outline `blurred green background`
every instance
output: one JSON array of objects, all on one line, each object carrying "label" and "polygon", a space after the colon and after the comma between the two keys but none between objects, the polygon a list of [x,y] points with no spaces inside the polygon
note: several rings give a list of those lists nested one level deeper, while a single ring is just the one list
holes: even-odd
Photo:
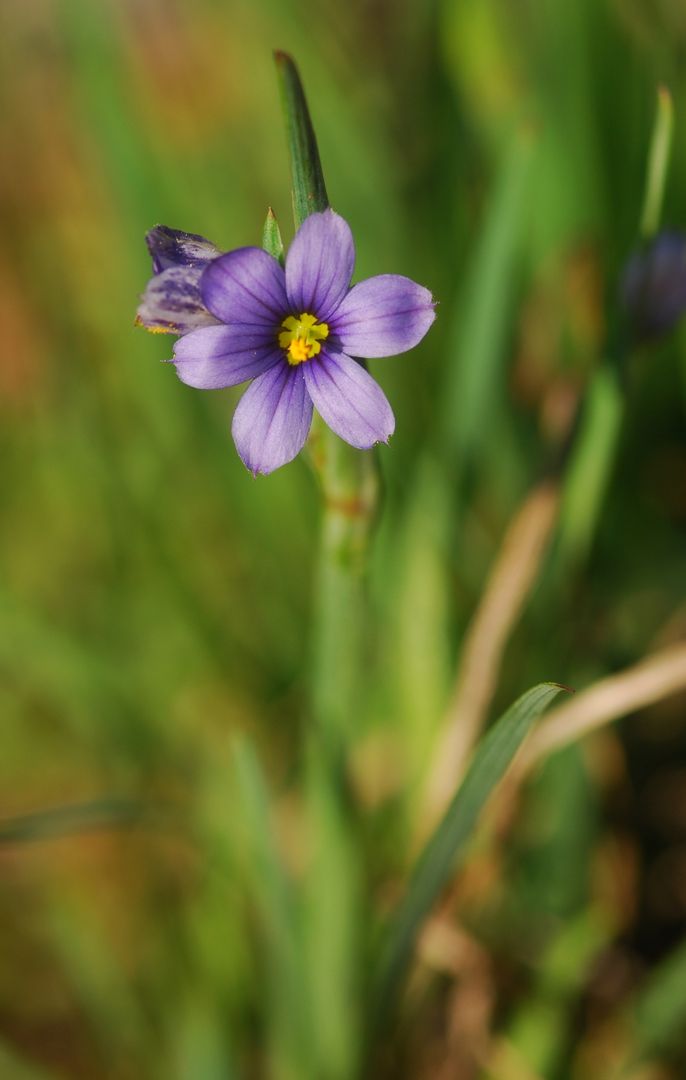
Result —
[{"label": "blurred green background", "polygon": [[[227,1077],[339,1078],[358,1074],[362,1021],[355,1013],[369,943],[346,937],[354,985],[341,991],[351,1015],[315,988],[330,958],[307,928],[321,917],[317,876],[353,895],[359,924],[375,924],[395,898],[413,855],[420,803],[466,630],[512,514],[564,445],[583,397],[599,370],[613,372],[611,390],[528,604],[498,671],[497,707],[544,678],[581,688],[686,635],[686,335],[677,333],[652,350],[618,355],[614,334],[618,272],[637,240],[657,84],[673,91],[676,133],[663,221],[686,228],[686,8],[677,0],[108,0],[4,0],[0,12],[0,246],[2,515],[0,546],[1,871],[0,1076],[216,1080]],[[372,1076],[677,1078],[686,1071],[686,730],[683,696],[673,696],[553,759],[529,784],[511,822],[492,826],[476,845],[433,944],[428,942]],[[291,238],[288,164],[271,49],[288,49],[299,63],[316,127],[330,198],[357,236],[357,276],[402,272],[429,286],[440,302],[437,325],[414,353],[371,365],[396,410],[397,434],[380,452],[385,501],[371,565],[365,690],[351,719],[351,776],[357,822],[354,844],[302,800],[312,593],[319,521],[318,486],[303,459],[258,482],[240,465],[229,435],[235,391],[201,394],[182,385],[168,366],[172,340],[133,328],[135,308],[150,273],[143,233],[157,221],[207,236],[224,249],[258,242],[269,204]],[[302,951],[291,956],[290,904],[307,874],[309,833],[328,825],[324,859],[305,889]],[[606,450],[608,480],[593,500]]]}]

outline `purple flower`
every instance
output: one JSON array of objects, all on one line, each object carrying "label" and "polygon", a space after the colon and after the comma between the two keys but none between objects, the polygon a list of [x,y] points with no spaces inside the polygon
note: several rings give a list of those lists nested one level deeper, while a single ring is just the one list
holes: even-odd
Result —
[{"label": "purple flower", "polygon": [[674,232],[663,232],[657,236],[641,251],[633,255],[626,266],[621,283],[621,299],[628,316],[635,341],[641,343],[656,339],[670,331],[686,311],[686,235]]},{"label": "purple flower", "polygon": [[[166,326],[184,334],[175,344],[174,361],[180,379],[199,389],[218,389],[253,380],[237,406],[231,431],[240,457],[251,472],[267,474],[292,460],[303,447],[310,428],[314,406],[332,430],[355,448],[367,449],[379,442],[386,442],[395,429],[394,415],[382,390],[356,358],[388,357],[412,348],[423,338],[436,317],[430,291],[400,275],[380,275],[350,287],[356,253],[350,228],[339,215],[330,210],[310,215],[296,233],[284,266],[261,248],[247,246],[217,257],[215,249],[193,268],[188,261],[188,238],[181,244],[183,264],[169,263],[151,283],[138,316],[143,324],[159,326],[170,313]],[[165,267],[157,238],[150,244],[157,267]],[[160,279],[180,269],[184,282]],[[166,310],[161,320],[155,305],[161,297]],[[188,323],[200,318],[213,322],[196,328]],[[148,295],[155,282],[161,282],[152,298]],[[200,271],[197,281],[188,275]]]}]

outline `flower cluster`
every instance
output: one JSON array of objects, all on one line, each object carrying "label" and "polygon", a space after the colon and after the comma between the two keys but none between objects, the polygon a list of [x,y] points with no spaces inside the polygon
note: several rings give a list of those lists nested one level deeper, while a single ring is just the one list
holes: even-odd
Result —
[{"label": "flower cluster", "polygon": [[361,450],[388,439],[394,430],[395,420],[386,396],[359,360],[395,355],[415,347],[436,318],[430,291],[401,275],[380,275],[351,286],[355,255],[352,233],[344,219],[331,210],[309,216],[297,232],[283,265],[260,247],[245,247],[223,254],[204,238],[159,226],[147,236],[155,274],[147,288],[138,311],[138,322],[151,330],[181,335],[175,345],[173,361],[181,381],[199,389],[218,389],[253,380],[236,408],[231,431],[240,457],[252,474],[269,473],[293,459],[301,450],[309,432],[314,406],[334,433]]}]

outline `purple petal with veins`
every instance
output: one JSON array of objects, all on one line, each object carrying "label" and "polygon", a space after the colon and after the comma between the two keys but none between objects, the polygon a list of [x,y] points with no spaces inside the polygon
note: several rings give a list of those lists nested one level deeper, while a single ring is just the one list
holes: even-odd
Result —
[{"label": "purple petal with veins", "polygon": [[261,248],[245,247],[230,252],[211,262],[202,273],[201,291],[204,304],[217,318],[226,323],[254,324],[276,330],[288,312],[284,272],[278,261]]},{"label": "purple petal with veins", "polygon": [[315,360],[303,365],[306,386],[316,408],[329,427],[344,440],[356,448],[367,449],[379,442],[386,442],[395,430],[395,419],[390,406],[381,388],[363,367],[353,359],[329,346]]},{"label": "purple petal with veins", "polygon": [[363,281],[352,288],[337,309],[330,323],[330,331],[336,335],[343,350],[350,355],[366,358],[386,357],[396,355],[415,347],[423,338],[435,319],[433,299],[430,292],[410,279],[399,275],[380,275]]},{"label": "purple petal with veins", "polygon": [[283,354],[272,337],[265,337],[264,332],[255,332],[254,327],[235,325],[229,327],[222,324],[194,331],[182,337],[174,345],[174,361],[179,378],[186,384],[201,389],[217,389],[233,386],[257,377],[277,363],[283,363]]},{"label": "purple petal with veins", "polygon": [[315,213],[309,216],[300,227],[288,252],[285,269],[288,298],[293,313],[297,315],[304,313],[315,314],[320,322],[327,322],[338,306],[349,289],[355,261],[355,248],[350,228],[343,218],[330,209],[322,213]]},{"label": "purple petal with veins", "polygon": [[301,366],[293,367],[282,361],[253,381],[239,402],[233,418],[232,432],[239,455],[246,466],[254,475],[270,473],[293,459],[302,449],[310,429],[313,409],[305,384]]}]

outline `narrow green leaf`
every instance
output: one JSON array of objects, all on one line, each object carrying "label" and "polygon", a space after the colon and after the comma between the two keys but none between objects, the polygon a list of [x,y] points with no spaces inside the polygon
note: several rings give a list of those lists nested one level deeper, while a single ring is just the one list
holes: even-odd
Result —
[{"label": "narrow green leaf", "polygon": [[263,230],[262,247],[278,261],[283,267],[284,263],[284,247],[278,223],[275,215],[271,207],[269,207]]},{"label": "narrow green leaf", "polygon": [[225,1044],[226,1032],[226,1022],[215,999],[206,1000],[203,994],[196,989],[195,993],[191,993],[175,1017],[174,1029],[173,1058],[176,1068],[170,1080],[186,1080],[190,1077],[198,1077],[204,1080],[237,1080],[237,1073]]},{"label": "narrow green leaf", "polygon": [[264,778],[253,748],[247,740],[237,737],[233,744],[233,757],[237,793],[239,797],[245,842],[252,869],[261,884],[261,897],[264,919],[276,939],[289,936],[289,916],[292,899],[284,870],[275,845],[270,819],[269,797]]},{"label": "narrow green leaf", "polygon": [[502,369],[515,289],[517,263],[520,257],[534,146],[532,137],[518,133],[505,152],[462,295],[455,312],[451,363],[446,370],[445,386],[441,397],[440,436],[445,454],[454,461],[472,456],[491,428],[488,421],[504,380]]},{"label": "narrow green leaf", "polygon": [[54,891],[44,915],[46,935],[56,967],[69,987],[89,1029],[93,1031],[105,1061],[112,1061],[121,1053],[121,1060],[144,1060],[148,1055],[149,1022],[136,1003],[135,989],[126,976],[118,950],[103,928],[96,909],[85,893],[64,889]]},{"label": "narrow green leaf", "polygon": [[296,228],[312,213],[325,210],[329,205],[317,144],[302,84],[296,64],[286,52],[276,51],[274,55],[280,86],[287,128],[287,134],[291,164],[293,209]]},{"label": "narrow green leaf", "polygon": [[363,959],[360,955],[362,908],[359,838],[351,826],[351,809],[331,762],[319,740],[314,739],[306,774],[309,829],[310,861],[303,885],[304,967],[309,989],[308,1014],[314,1045],[314,1075],[331,1080],[348,1080],[359,1073],[360,1023]]},{"label": "narrow green leaf", "polygon": [[6,819],[0,821],[0,845],[33,842],[64,837],[97,830],[127,827],[137,824],[154,824],[173,820],[165,814],[164,808],[145,804],[137,800],[113,797],[77,804],[62,805]]},{"label": "narrow green leaf", "polygon": [[409,965],[419,929],[454,871],[473,833],[476,822],[485,803],[505,772],[533,723],[563,687],[553,683],[542,683],[531,689],[516,701],[487,734],[479,745],[471,765],[444,817],[418,859],[407,890],[393,920],[380,967],[372,1007],[372,1015],[380,1022],[387,1012]]},{"label": "narrow green leaf", "polygon": [[246,878],[256,910],[259,915],[267,949],[265,959],[270,998],[269,1017],[271,1028],[267,1036],[273,1061],[279,1065],[274,1077],[290,1079],[309,1074],[309,1050],[311,1035],[305,1011],[301,959],[299,955],[299,926],[295,897],[281,860],[272,829],[269,794],[261,768],[252,746],[242,738],[235,738],[233,746],[236,793],[239,799],[241,841],[246,855]]}]

